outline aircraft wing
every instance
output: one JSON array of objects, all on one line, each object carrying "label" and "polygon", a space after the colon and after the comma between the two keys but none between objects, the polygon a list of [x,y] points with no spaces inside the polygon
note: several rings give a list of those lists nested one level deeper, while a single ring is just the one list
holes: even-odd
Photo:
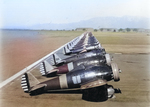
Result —
[{"label": "aircraft wing", "polygon": [[86,89],[100,86],[107,84],[107,81],[105,80],[99,79],[91,82],[88,82],[83,84],[82,83],[80,88],[82,89]]}]

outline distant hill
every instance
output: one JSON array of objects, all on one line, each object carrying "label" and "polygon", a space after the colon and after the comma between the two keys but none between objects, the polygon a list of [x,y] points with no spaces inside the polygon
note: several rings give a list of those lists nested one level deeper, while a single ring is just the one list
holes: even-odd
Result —
[{"label": "distant hill", "polygon": [[42,24],[38,24],[31,26],[21,27],[19,28],[30,29],[38,29],[55,30],[64,30],[62,29],[69,30],[79,28],[86,28],[84,27],[89,28],[93,28],[97,29],[102,28],[119,28],[117,29],[122,28],[139,28],[150,29],[150,24],[149,26],[150,20],[150,18],[138,17],[129,16],[125,16],[123,17],[98,17],[87,20],[83,20],[78,22],[72,23],[62,24],[48,23]]}]

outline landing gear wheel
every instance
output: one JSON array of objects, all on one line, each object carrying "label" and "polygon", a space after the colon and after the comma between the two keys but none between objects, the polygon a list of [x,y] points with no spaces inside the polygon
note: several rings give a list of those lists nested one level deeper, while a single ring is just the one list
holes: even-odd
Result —
[{"label": "landing gear wheel", "polygon": [[105,101],[108,99],[108,94],[107,89],[105,84],[104,86],[96,87],[88,89],[83,90],[82,98],[83,100],[96,102]]},{"label": "landing gear wheel", "polygon": [[119,74],[119,70],[117,64],[116,63],[112,63],[111,65],[114,78],[115,83],[116,82],[120,80]]}]

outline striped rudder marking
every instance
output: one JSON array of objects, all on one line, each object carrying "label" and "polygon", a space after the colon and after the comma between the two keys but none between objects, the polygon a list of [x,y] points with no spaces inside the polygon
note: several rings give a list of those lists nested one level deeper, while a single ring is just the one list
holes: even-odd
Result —
[{"label": "striped rudder marking", "polygon": [[43,61],[40,65],[40,71],[43,76],[46,75],[46,70],[45,72],[46,68],[45,70],[45,65]]},{"label": "striped rudder marking", "polygon": [[26,72],[23,76],[22,74],[21,81],[21,86],[24,91],[25,92],[29,92],[30,88],[30,86],[27,73]]}]

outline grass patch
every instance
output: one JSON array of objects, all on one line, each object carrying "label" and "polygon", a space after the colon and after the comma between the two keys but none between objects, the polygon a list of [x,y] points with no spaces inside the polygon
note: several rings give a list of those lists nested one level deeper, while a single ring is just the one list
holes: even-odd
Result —
[{"label": "grass patch", "polygon": [[150,45],[150,36],[148,36],[144,33],[136,33],[132,32],[128,33],[118,32],[93,32],[93,33],[97,39],[98,39],[101,44],[109,44],[124,45]]},{"label": "grass patch", "polygon": [[[128,32],[130,33],[126,32],[127,33],[121,32],[92,32],[94,35],[98,40],[101,44],[111,44],[116,45],[114,44],[119,45],[150,45],[150,36],[146,36],[148,35],[146,33],[142,33]],[[40,35],[44,35],[43,36],[48,38],[49,37],[69,37],[69,38],[71,37],[73,39],[78,36],[82,34],[83,33],[85,32],[83,31],[48,31],[42,30],[44,31],[39,31]]]}]

